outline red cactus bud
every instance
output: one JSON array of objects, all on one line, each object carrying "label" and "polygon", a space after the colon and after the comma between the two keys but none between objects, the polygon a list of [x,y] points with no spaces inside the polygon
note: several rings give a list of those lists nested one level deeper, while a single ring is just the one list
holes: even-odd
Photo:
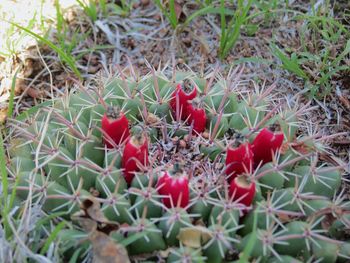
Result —
[{"label": "red cactus bud", "polygon": [[276,133],[269,131],[266,127],[259,132],[259,133],[254,140],[252,144],[252,151],[254,155],[254,163],[256,166],[260,164],[261,161],[263,165],[264,164],[272,161],[272,157],[279,149],[282,145],[284,139],[284,135],[280,132]]},{"label": "red cactus bud", "polygon": [[251,205],[255,195],[256,190],[255,183],[253,182],[248,182],[246,178],[243,176],[238,176],[232,180],[230,184],[229,193],[230,197],[234,200],[238,200],[238,202],[245,205],[245,206],[249,206]]},{"label": "red cactus bud", "polygon": [[193,133],[200,133],[204,131],[205,130],[207,117],[206,116],[205,110],[200,108],[196,108],[194,107],[190,104],[187,108],[187,113],[189,114],[188,119],[188,123],[190,126],[193,122]]},{"label": "red cactus bud", "polygon": [[176,171],[172,177],[168,172],[164,172],[159,178],[157,183],[157,187],[159,194],[169,197],[163,198],[162,201],[166,207],[171,208],[172,206],[185,208],[189,202],[189,184],[187,176],[181,171]]},{"label": "red cactus bud", "polygon": [[184,120],[187,119],[188,115],[187,108],[188,104],[188,100],[189,101],[195,98],[197,94],[197,90],[195,87],[190,93],[186,93],[183,89],[181,85],[182,84],[178,84],[173,94],[169,104],[174,114],[176,114],[177,108],[177,96],[178,98],[178,103],[179,103],[178,107],[180,114],[180,119]]},{"label": "red cactus bud", "polygon": [[245,143],[238,146],[240,147],[234,148],[230,148],[230,146],[227,150],[226,163],[226,174],[228,177],[228,182],[230,182],[238,175],[248,171],[251,171],[253,163],[253,154],[251,149],[251,145],[249,143]]},{"label": "red cactus bud", "polygon": [[[103,137],[103,141],[107,146],[108,148],[112,148],[113,146],[111,142],[109,141],[113,140],[113,142],[117,145],[118,145],[124,142],[130,135],[129,127],[129,123],[125,115],[116,108],[112,107],[108,107],[107,111],[104,115],[101,122],[101,127],[105,134],[105,135],[109,135]],[[109,136],[110,138],[107,137]]]},{"label": "red cactus bud", "polygon": [[136,136],[132,136],[128,141],[124,149],[122,159],[122,163],[123,173],[126,180],[129,185],[130,185],[133,179],[136,172],[140,171],[140,165],[147,166],[148,164],[148,141],[146,136],[142,134]]}]

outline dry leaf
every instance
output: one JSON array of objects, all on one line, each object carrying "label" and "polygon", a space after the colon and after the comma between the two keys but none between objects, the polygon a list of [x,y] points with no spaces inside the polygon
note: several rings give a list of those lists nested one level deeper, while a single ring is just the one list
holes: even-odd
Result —
[{"label": "dry leaf", "polygon": [[109,236],[104,233],[98,231],[94,231],[88,236],[92,244],[93,252],[93,263],[126,263],[130,262],[127,251],[122,245],[115,243]]},{"label": "dry leaf", "polygon": [[200,248],[201,246],[201,241],[202,231],[196,228],[192,228],[188,227],[186,228],[182,228],[179,233],[178,238],[184,245],[193,248]]},{"label": "dry leaf", "polygon": [[81,206],[81,210],[73,215],[71,219],[77,220],[81,225],[85,231],[89,233],[88,238],[92,244],[93,254],[93,263],[129,263],[130,261],[128,256],[127,251],[122,245],[118,244],[112,239],[107,235],[111,232],[119,228],[119,224],[114,223],[107,220],[100,209],[100,204],[94,197],[90,197],[83,201]]}]

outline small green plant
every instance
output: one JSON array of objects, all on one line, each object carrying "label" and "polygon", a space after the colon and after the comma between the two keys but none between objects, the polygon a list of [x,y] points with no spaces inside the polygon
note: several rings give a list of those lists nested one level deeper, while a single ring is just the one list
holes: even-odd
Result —
[{"label": "small green plant", "polygon": [[245,4],[245,0],[237,0],[237,8],[228,24],[226,20],[225,1],[221,0],[220,10],[221,24],[221,33],[220,40],[219,55],[221,59],[224,59],[234,46],[239,38],[242,26],[246,23],[250,8],[254,0],[248,0]]},{"label": "small green plant", "polygon": [[[76,0],[77,2],[82,8],[88,17],[94,22],[98,19],[98,11],[97,4],[95,0],[89,0],[88,3],[86,3],[82,0]],[[103,3],[102,7],[103,5],[105,8],[105,1],[102,1]]]},{"label": "small green plant", "polygon": [[178,25],[178,20],[175,8],[175,0],[169,0],[168,2],[168,6],[167,8],[161,0],[155,0],[155,3],[161,11],[169,21],[173,29],[175,29]]},{"label": "small green plant", "polygon": [[296,53],[291,54],[290,58],[274,44],[271,44],[270,48],[273,55],[279,59],[282,63],[283,68],[287,69],[288,71],[292,72],[297,75],[297,76],[306,80],[308,79],[308,76],[300,66],[301,63],[299,57],[298,59]]}]

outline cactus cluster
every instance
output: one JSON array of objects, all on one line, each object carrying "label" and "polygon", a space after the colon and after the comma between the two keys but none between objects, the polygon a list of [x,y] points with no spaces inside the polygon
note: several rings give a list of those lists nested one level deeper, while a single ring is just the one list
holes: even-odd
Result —
[{"label": "cactus cluster", "polygon": [[[128,238],[127,250],[131,260],[137,262],[231,262],[239,259],[248,243],[255,241],[249,255],[250,259],[265,262],[347,262],[350,257],[350,242],[346,242],[350,221],[350,203],[345,200],[341,191],[342,167],[328,163],[319,157],[326,149],[322,144],[323,137],[300,134],[300,119],[308,108],[287,107],[288,103],[276,102],[270,97],[271,89],[254,92],[243,92],[244,82],[240,82],[238,70],[232,71],[226,79],[214,72],[202,78],[190,72],[175,71],[169,79],[163,71],[153,71],[140,79],[130,70],[130,77],[122,72],[108,79],[102,88],[80,89],[54,101],[52,106],[45,106],[22,122],[12,121],[11,126],[13,137],[9,143],[9,169],[19,205],[31,196],[31,202],[37,202],[48,215],[55,213],[67,221],[79,210],[83,201],[92,198],[98,202],[105,219],[118,224],[118,229],[109,233],[117,244]],[[62,257],[70,258],[75,248],[79,245],[79,259],[88,256],[89,246],[71,242],[69,247],[61,247]],[[73,222],[75,231],[79,231],[79,222]]]}]

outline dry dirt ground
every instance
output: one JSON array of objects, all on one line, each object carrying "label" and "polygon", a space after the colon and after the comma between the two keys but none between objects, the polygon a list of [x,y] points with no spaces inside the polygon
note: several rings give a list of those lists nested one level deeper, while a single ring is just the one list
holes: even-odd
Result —
[{"label": "dry dirt ground", "polygon": [[[82,75],[84,84],[93,83],[101,75],[109,74],[117,69],[115,65],[124,66],[131,62],[139,71],[139,75],[147,73],[150,66],[161,67],[168,63],[182,69],[190,69],[200,74],[207,73],[217,66],[223,76],[234,65],[244,66],[242,80],[254,80],[257,84],[268,86],[275,83],[274,95],[286,97],[290,104],[306,104],[311,100],[308,95],[305,81],[282,67],[280,62],[271,52],[270,43],[274,42],[288,54],[302,52],[304,46],[315,53],[322,48],[323,37],[310,30],[305,30],[305,20],[295,18],[297,14],[310,14],[311,8],[309,1],[290,1],[288,10],[278,10],[269,17],[257,16],[250,22],[254,25],[259,25],[257,31],[252,34],[246,29],[242,29],[241,35],[234,49],[222,60],[218,59],[218,51],[220,35],[220,17],[216,15],[206,15],[196,18],[187,27],[179,27],[175,31],[151,0],[134,1],[129,16],[123,16],[112,10],[107,16],[100,15],[94,23],[76,4],[71,7],[72,1],[60,1],[60,6],[67,26],[59,32],[57,28],[56,12],[52,1],[45,1],[45,5],[41,5],[39,1],[5,1],[1,2],[1,9],[2,18],[27,26],[36,12],[32,30],[58,44],[63,33],[67,49],[76,60],[76,64]],[[0,60],[0,109],[1,121],[5,120],[10,89],[14,72],[19,69],[15,85],[16,104],[14,114],[53,97],[59,96],[72,86],[72,78],[77,78],[51,48],[24,35],[18,30],[10,27],[7,22],[1,21],[1,38],[7,40],[2,42]],[[350,85],[349,72],[343,71],[330,78],[331,93],[323,98],[313,98],[310,105],[315,107],[308,117],[310,124],[318,131],[326,135],[347,131],[348,134],[331,139],[328,143],[336,156],[345,161],[349,160],[350,134]],[[348,1],[336,1],[329,4],[334,17],[347,28],[350,28],[346,12],[350,7]],[[181,23],[199,7],[194,1],[179,0],[177,14]],[[305,63],[302,68],[309,74],[311,81],[316,81],[319,76],[317,63]],[[336,57],[344,48],[348,39],[341,37],[331,51],[330,57]],[[320,14],[330,11],[321,4],[327,1],[317,1]],[[345,66],[350,66],[348,55],[342,62]],[[8,53],[8,46],[12,47],[12,51]],[[24,12],[24,6],[30,7]]]}]

